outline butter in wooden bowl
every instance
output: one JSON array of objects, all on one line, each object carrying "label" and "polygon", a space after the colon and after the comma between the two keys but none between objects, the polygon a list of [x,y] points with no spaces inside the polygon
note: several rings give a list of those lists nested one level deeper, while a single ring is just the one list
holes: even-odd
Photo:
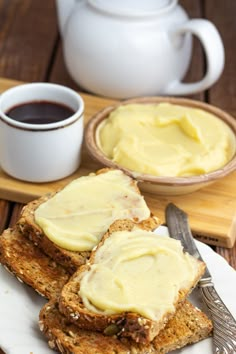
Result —
[{"label": "butter in wooden bowl", "polygon": [[86,132],[86,144],[89,151],[97,160],[110,167],[119,167],[143,183],[139,185],[142,189],[163,194],[180,194],[194,191],[234,171],[236,167],[236,121],[224,111],[210,105],[193,100],[172,98],[157,97],[153,98],[141,98],[127,101],[99,112],[89,123]]}]

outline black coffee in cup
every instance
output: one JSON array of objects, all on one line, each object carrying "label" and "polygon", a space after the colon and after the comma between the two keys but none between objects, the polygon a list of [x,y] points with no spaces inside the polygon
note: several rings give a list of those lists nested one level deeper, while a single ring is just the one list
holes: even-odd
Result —
[{"label": "black coffee in cup", "polygon": [[65,105],[56,102],[44,101],[34,101],[32,102],[24,103],[13,107],[8,110],[5,114],[9,117],[15,120],[23,123],[34,124],[46,124],[53,123],[67,119],[75,113],[71,108]]}]

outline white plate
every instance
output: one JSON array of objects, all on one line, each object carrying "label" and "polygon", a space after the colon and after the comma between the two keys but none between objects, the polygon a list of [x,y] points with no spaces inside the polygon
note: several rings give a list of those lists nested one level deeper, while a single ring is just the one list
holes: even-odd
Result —
[{"label": "white plate", "polygon": [[[32,289],[18,281],[0,266],[0,347],[8,354],[50,354],[55,352],[49,349],[46,341],[38,329],[38,313],[46,300],[35,293]],[[212,274],[216,289],[229,309],[235,318],[236,315],[236,273],[221,256],[217,254],[207,245],[197,242],[200,251]],[[197,354],[201,353],[208,354],[212,354],[212,339],[207,339],[203,341],[174,352],[176,354]],[[205,308],[199,299],[196,291],[191,297],[191,301],[200,308]],[[161,227],[156,230],[157,234],[166,235],[168,232],[166,227]]]}]

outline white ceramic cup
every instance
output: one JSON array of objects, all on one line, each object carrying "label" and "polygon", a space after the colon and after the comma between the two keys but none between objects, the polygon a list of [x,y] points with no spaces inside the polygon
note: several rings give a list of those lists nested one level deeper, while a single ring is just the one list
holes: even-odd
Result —
[{"label": "white ceramic cup", "polygon": [[[83,122],[84,102],[80,95],[71,89],[60,85],[48,83],[31,83],[17,86],[6,91],[0,96],[0,166],[5,172],[15,178],[26,181],[33,182],[48,182],[64,178],[77,170],[80,164],[81,158],[81,149],[83,137]],[[70,117],[60,121],[44,124],[33,124],[21,122],[13,119],[5,114],[12,108],[25,103],[31,103],[37,101],[44,101],[58,103],[71,108],[74,113]]]}]

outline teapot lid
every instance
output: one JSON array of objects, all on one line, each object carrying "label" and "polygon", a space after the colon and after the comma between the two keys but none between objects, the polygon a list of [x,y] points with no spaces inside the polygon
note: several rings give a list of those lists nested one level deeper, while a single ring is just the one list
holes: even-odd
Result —
[{"label": "teapot lid", "polygon": [[175,6],[178,0],[144,0],[146,1],[140,0],[120,0],[116,1],[104,0],[88,0],[89,4],[101,11],[120,16],[131,16],[135,17],[151,16],[156,15],[165,12]]}]

